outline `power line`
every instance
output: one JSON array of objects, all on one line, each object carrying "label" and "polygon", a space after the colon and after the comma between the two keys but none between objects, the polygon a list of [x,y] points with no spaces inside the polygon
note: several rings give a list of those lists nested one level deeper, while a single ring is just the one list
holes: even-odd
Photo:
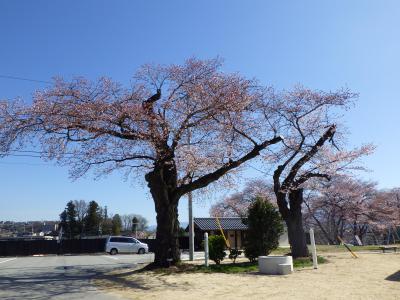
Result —
[{"label": "power line", "polygon": [[37,155],[21,154],[7,154],[1,153],[0,155],[5,155],[7,157],[26,157],[41,158],[41,156]]},{"label": "power line", "polygon": [[249,167],[263,174],[271,176],[272,174],[268,172],[263,171],[251,165],[248,165]]},{"label": "power line", "polygon": [[52,82],[40,80],[32,79],[28,78],[20,77],[5,75],[0,75],[0,78],[2,78],[16,80],[26,81],[35,82],[43,83],[52,84]]},{"label": "power line", "polygon": [[[39,151],[33,150],[10,150],[7,152],[0,152],[0,155],[11,156],[22,156],[26,155],[28,157],[32,156],[35,157],[41,157],[41,155],[48,156],[48,152]],[[81,154],[70,152],[66,152],[61,154],[65,155],[79,156],[83,154]],[[22,153],[23,154],[20,154],[18,153]],[[13,154],[16,153],[17,153],[17,154]],[[39,155],[34,155],[37,154]]]},{"label": "power line", "polygon": [[7,165],[19,165],[36,166],[48,166],[52,164],[38,163],[33,163],[17,162],[4,162],[0,161],[0,164]]}]

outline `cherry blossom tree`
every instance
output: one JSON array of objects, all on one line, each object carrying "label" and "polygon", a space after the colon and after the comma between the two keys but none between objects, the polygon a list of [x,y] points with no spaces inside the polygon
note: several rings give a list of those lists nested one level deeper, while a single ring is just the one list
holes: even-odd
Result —
[{"label": "cherry blossom tree", "polygon": [[263,113],[269,112],[269,89],[263,87],[255,80],[245,78],[238,74],[226,74],[221,71],[221,61],[217,59],[207,60],[189,59],[182,65],[145,65],[134,76],[130,87],[126,88],[108,78],[102,78],[94,83],[81,77],[69,82],[58,78],[50,89],[36,92],[30,105],[19,101],[3,101],[0,105],[0,152],[4,155],[18,149],[40,145],[43,157],[70,167],[72,177],[77,178],[93,170],[96,176],[106,175],[115,170],[125,170],[128,175],[144,177],[154,201],[157,218],[157,246],[155,252],[155,264],[162,267],[180,260],[178,240],[178,204],[181,197],[190,192],[206,187],[260,154],[260,152],[282,140],[276,131],[268,130]]},{"label": "cherry blossom tree", "polygon": [[320,182],[313,193],[308,194],[305,201],[309,216],[309,223],[317,225],[331,244],[338,244],[337,236],[343,238],[345,230],[352,232],[352,236],[358,235],[362,241],[368,229],[373,223],[380,220],[382,215],[383,206],[374,205],[378,195],[377,184],[373,182],[369,182],[348,176],[344,175],[334,177],[328,182]]},{"label": "cherry blossom tree", "polygon": [[243,190],[232,194],[222,199],[210,207],[210,216],[225,217],[242,217],[246,215],[249,206],[257,197],[263,199],[270,201],[272,199],[274,199],[272,185],[263,180],[252,180],[246,184]]},{"label": "cherry blossom tree", "polygon": [[[370,225],[378,232],[382,234],[389,233],[390,229],[394,229],[397,236],[397,229],[400,225],[400,188],[393,188],[391,189],[382,190],[378,190],[373,201],[371,204],[371,208],[374,212],[374,218],[370,221]],[[395,238],[399,239],[398,235],[397,237]]]},{"label": "cherry blossom tree", "polygon": [[[288,229],[288,234],[293,256],[298,257],[309,256],[302,220],[303,189],[312,179],[329,180],[331,176],[346,169],[357,168],[356,163],[360,156],[371,153],[373,147],[368,145],[349,151],[344,150],[344,133],[338,130],[339,109],[349,107],[357,95],[346,89],[333,92],[327,92],[313,91],[300,86],[290,91],[278,93],[271,91],[273,100],[272,109],[270,102],[264,114],[268,122],[270,130],[279,132],[284,138],[283,142],[275,147],[264,157],[268,167],[275,165],[273,177],[274,190],[279,209]],[[275,114],[281,116],[276,119]]]}]

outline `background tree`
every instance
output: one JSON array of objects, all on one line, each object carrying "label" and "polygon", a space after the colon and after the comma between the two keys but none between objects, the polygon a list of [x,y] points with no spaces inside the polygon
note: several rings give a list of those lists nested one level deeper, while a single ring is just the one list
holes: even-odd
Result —
[{"label": "background tree", "polygon": [[65,231],[67,227],[67,214],[65,209],[64,209],[59,216],[60,216],[60,223],[59,225],[61,229],[59,230],[63,230],[64,233],[62,234],[65,234]]},{"label": "background tree", "polygon": [[[376,192],[371,204],[369,215],[373,215],[368,224],[376,243],[393,243],[400,241],[400,233],[399,229],[400,223],[400,188],[392,188],[394,189],[383,190],[379,190]],[[376,236],[380,236],[379,242]]]},{"label": "background tree", "polygon": [[122,227],[122,223],[121,218],[119,214],[115,214],[112,219],[112,234],[115,235],[120,235]]},{"label": "background tree", "polygon": [[101,227],[101,234],[104,235],[109,235],[114,234],[113,231],[113,216],[112,216],[105,218],[103,216],[100,227]]},{"label": "background tree", "polygon": [[241,217],[247,215],[248,208],[253,202],[257,197],[265,199],[274,199],[273,188],[271,184],[264,180],[250,180],[245,186],[243,190],[232,194],[224,198],[211,206],[210,211],[210,216],[227,217]]},{"label": "background tree", "polygon": [[[269,170],[271,165],[275,165],[273,176],[274,190],[279,210],[287,226],[290,245],[293,257],[304,257],[309,255],[303,225],[302,208],[304,187],[309,183],[310,179],[316,179],[329,180],[331,176],[346,169],[357,168],[354,164],[360,156],[371,153],[373,147],[369,145],[349,151],[344,151],[343,135],[337,128],[338,117],[337,112],[339,108],[348,108],[352,101],[357,96],[347,90],[342,90],[327,93],[318,91],[314,91],[298,86],[293,91],[278,93],[273,93],[274,105],[268,105],[265,111],[265,117],[270,121],[270,130],[275,130],[285,137],[284,141],[264,156]],[[276,114],[281,117],[275,118]]]},{"label": "background tree", "polygon": [[86,234],[91,235],[99,235],[100,231],[100,226],[102,219],[102,214],[99,206],[97,202],[95,201],[90,201],[88,207],[87,215],[86,216],[84,221]]},{"label": "background tree", "polygon": [[283,231],[284,230],[281,217],[277,209],[269,202],[264,198],[257,197],[248,208],[247,218],[243,220],[248,227],[246,234],[246,238],[244,242],[244,249],[246,257],[251,261],[255,261],[258,257],[258,256],[267,255],[279,246],[279,238]]},{"label": "background tree", "polygon": [[84,233],[84,221],[87,211],[88,207],[88,203],[86,201],[82,200],[74,200],[73,202],[75,206],[77,214],[77,221],[80,235],[81,237]]},{"label": "background tree", "polygon": [[371,205],[374,210],[378,216],[374,224],[381,227],[388,227],[388,226],[392,227],[396,227],[400,226],[400,188],[393,188],[386,190],[381,190],[377,192],[373,202]]},{"label": "background tree", "polygon": [[65,222],[64,220],[61,221],[65,223],[64,231],[65,229],[64,235],[71,239],[76,236],[79,232],[79,227],[77,221],[77,214],[75,206],[73,202],[74,201],[69,201],[66,206],[65,211],[65,215],[62,215],[62,218],[65,218]]},{"label": "background tree", "polygon": [[334,177],[328,182],[321,182],[315,186],[316,190],[305,198],[305,204],[307,208],[309,216],[307,221],[310,226],[317,226],[322,232],[327,240],[331,244],[339,244],[338,236],[343,239],[346,231],[351,231],[353,237],[357,234],[362,241],[370,225],[376,220],[381,218],[381,211],[384,207],[376,208],[373,207],[378,191],[376,187],[376,183],[363,181],[359,179],[343,175]]},{"label": "background tree", "polygon": [[132,232],[135,233],[135,237],[137,235],[137,231],[139,226],[139,221],[137,217],[135,215],[132,219]]},{"label": "background tree", "polygon": [[127,233],[133,233],[132,228],[132,220],[135,216],[136,217],[138,225],[137,230],[139,231],[143,231],[147,230],[148,224],[148,220],[144,217],[138,214],[123,214],[125,215],[121,215],[122,224],[123,228],[123,231]]}]

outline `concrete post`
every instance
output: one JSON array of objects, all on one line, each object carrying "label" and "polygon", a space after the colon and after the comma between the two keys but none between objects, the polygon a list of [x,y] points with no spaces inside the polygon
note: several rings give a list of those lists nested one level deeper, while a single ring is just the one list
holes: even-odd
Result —
[{"label": "concrete post", "polygon": [[317,269],[318,267],[317,257],[315,241],[314,235],[314,231],[312,227],[309,232],[310,233],[310,237],[311,243],[312,253],[313,265],[314,269]]},{"label": "concrete post", "polygon": [[204,242],[205,258],[205,266],[208,267],[209,265],[208,261],[209,255],[208,238],[208,234],[206,231],[204,234]]},{"label": "concrete post", "polygon": [[190,191],[188,194],[188,198],[189,218],[189,260],[192,261],[194,260],[194,230],[193,211],[193,203],[192,194]]}]

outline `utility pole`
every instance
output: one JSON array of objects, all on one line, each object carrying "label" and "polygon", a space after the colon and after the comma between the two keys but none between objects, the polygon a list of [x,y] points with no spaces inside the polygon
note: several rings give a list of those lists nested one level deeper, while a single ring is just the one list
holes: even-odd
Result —
[{"label": "utility pole", "polygon": [[135,237],[137,240],[137,228],[139,223],[133,223],[136,224],[135,227]]},{"label": "utility pole", "polygon": [[[192,261],[194,260],[194,232],[193,211],[193,203],[192,192],[188,192],[188,196],[189,224],[189,260]],[[190,127],[187,127],[187,145],[190,150],[191,144],[191,132]],[[187,102],[187,108],[190,113],[190,111],[189,102],[188,104]]]},{"label": "utility pole", "polygon": [[193,203],[192,194],[190,191],[188,194],[188,198],[189,218],[189,260],[192,261],[194,260],[194,231],[193,212]]}]

